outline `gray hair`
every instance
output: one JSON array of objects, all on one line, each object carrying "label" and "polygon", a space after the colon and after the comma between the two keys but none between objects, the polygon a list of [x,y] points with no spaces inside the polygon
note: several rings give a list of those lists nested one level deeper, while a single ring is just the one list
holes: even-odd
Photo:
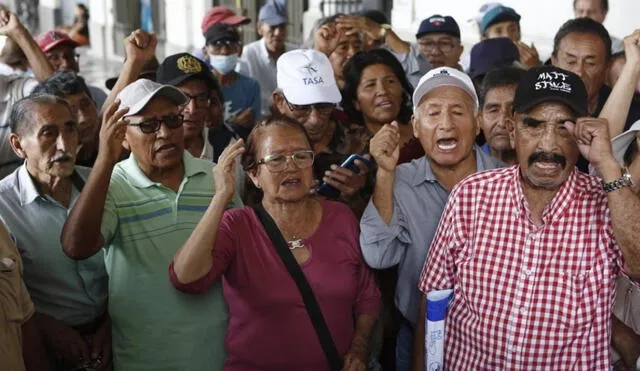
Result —
[{"label": "gray hair", "polygon": [[32,118],[37,106],[44,105],[61,105],[67,108],[71,113],[71,108],[65,99],[51,94],[42,94],[25,97],[19,100],[12,106],[9,121],[11,125],[11,132],[20,135],[27,135],[33,128],[34,119]]}]

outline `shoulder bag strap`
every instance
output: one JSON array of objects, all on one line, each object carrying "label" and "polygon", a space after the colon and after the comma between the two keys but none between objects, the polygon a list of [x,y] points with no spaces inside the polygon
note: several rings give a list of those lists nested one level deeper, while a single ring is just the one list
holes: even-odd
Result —
[{"label": "shoulder bag strap", "polygon": [[277,252],[289,273],[294,280],[300,292],[307,311],[326,356],[333,371],[340,371],[342,367],[342,360],[338,352],[315,296],[303,272],[289,248],[287,243],[274,221],[261,204],[257,204],[252,206],[260,220]]}]

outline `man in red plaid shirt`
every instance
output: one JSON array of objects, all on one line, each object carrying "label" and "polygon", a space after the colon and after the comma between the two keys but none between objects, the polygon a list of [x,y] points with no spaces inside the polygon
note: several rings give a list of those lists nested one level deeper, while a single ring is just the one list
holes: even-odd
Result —
[{"label": "man in red plaid shirt", "polygon": [[[571,72],[549,66],[528,70],[518,86],[514,100],[515,121],[510,129],[510,138],[517,154],[518,164],[512,167],[474,174],[464,180],[452,191],[428,255],[419,286],[424,293],[453,287],[454,294],[446,320],[445,347],[445,367],[449,370],[505,369],[594,370],[609,369],[610,320],[616,277],[620,271],[632,277],[640,276],[640,201],[630,190],[631,180],[626,169],[622,169],[613,156],[607,120],[587,117],[587,92],[580,78]],[[416,369],[424,370],[424,300],[419,334],[416,335]],[[580,172],[574,166],[581,153],[600,173],[602,180]]]}]

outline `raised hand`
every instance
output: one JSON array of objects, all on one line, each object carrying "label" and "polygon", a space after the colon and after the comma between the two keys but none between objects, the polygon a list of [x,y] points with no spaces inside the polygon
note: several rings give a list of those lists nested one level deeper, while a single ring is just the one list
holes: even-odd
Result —
[{"label": "raised hand", "polygon": [[8,11],[0,11],[0,35],[3,35],[11,37],[14,33],[18,32],[23,26],[19,20],[15,13]]},{"label": "raised hand", "polygon": [[631,34],[624,38],[624,48],[626,60],[626,64],[632,64],[636,66],[640,66],[640,29],[637,29]]},{"label": "raised hand", "polygon": [[128,122],[123,117],[130,109],[126,108],[118,110],[120,104],[120,100],[117,100],[107,108],[104,114],[99,135],[99,151],[98,156],[99,158],[107,161],[111,164],[115,164],[119,160],[122,150],[122,145]]},{"label": "raised hand", "polygon": [[379,170],[383,170],[389,172],[394,172],[399,158],[400,140],[400,134],[397,121],[394,121],[390,124],[384,125],[375,135],[370,141],[370,152],[377,164]]},{"label": "raised hand", "polygon": [[236,159],[245,152],[244,141],[241,139],[226,147],[220,156],[217,163],[213,168],[215,188],[216,195],[220,195],[229,202],[234,195],[236,186],[235,175]]},{"label": "raised hand", "polygon": [[368,166],[360,160],[355,160],[354,164],[359,167],[359,172],[357,173],[342,167],[336,164],[331,165],[330,170],[327,170],[322,180],[339,190],[342,197],[350,197],[354,195],[366,185],[367,177],[369,170]]},{"label": "raised hand", "polygon": [[517,42],[516,45],[518,49],[520,56],[520,61],[527,69],[535,67],[540,63],[539,56],[537,50],[532,42],[531,48],[522,42]]},{"label": "raised hand", "polygon": [[594,167],[599,168],[602,164],[616,162],[612,152],[611,141],[609,133],[609,127],[607,119],[587,117],[582,117],[577,119],[575,123],[569,121],[564,123],[567,130],[572,133],[576,140],[581,153]]},{"label": "raised hand", "polygon": [[130,35],[125,38],[124,43],[127,59],[131,59],[138,61],[145,62],[154,58],[157,44],[157,39],[155,33],[149,33],[143,30],[139,29],[132,32]]},{"label": "raised hand", "polygon": [[361,32],[365,34],[370,38],[375,40],[380,38],[381,29],[381,25],[364,16],[354,16],[347,15],[336,18],[336,21],[338,25],[349,31],[346,33],[349,34],[355,32]]},{"label": "raised hand", "polygon": [[344,30],[335,23],[330,23],[322,26],[317,29],[314,34],[314,39],[315,49],[323,53],[328,56],[336,49],[341,38],[344,34]]}]

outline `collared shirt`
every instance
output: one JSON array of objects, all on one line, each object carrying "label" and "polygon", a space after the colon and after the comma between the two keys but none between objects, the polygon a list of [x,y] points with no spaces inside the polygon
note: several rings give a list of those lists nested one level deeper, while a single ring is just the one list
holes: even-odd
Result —
[{"label": "collared shirt", "polygon": [[[223,340],[227,325],[227,313],[220,283],[206,293],[196,296],[181,293],[172,286],[168,277],[168,267],[177,251],[189,237],[207,209],[215,192],[211,162],[193,158],[186,150],[183,155],[184,177],[177,193],[161,184],[151,181],[140,169],[133,155],[115,166],[111,178],[103,215],[101,231],[106,243],[105,263],[109,277],[109,311],[113,327],[114,368],[121,371],[170,370],[221,370],[225,356]],[[242,206],[236,195],[231,206]]]},{"label": "collared shirt", "polygon": [[[399,264],[395,303],[402,315],[413,324],[417,324],[421,293],[416,288],[428,249],[437,227],[449,193],[437,180],[430,167],[428,159],[424,155],[422,158],[397,166],[393,192],[394,201],[392,218],[388,225],[382,220],[378,211],[371,200],[368,205],[361,220],[361,229],[360,242],[365,260],[372,267],[378,269],[388,268]],[[477,172],[502,166],[499,161],[484,153],[476,145],[475,150]]]},{"label": "collared shirt", "polygon": [[[277,87],[276,72],[277,74],[276,61],[271,58],[267,49],[265,40],[263,38],[248,44],[243,49],[241,60],[237,67],[237,72],[255,79],[260,84],[261,100],[261,110],[263,115],[269,114],[271,95]],[[296,45],[285,42],[285,52],[296,49]]]},{"label": "collared shirt", "polygon": [[[63,251],[60,241],[61,232],[69,213],[80,193],[74,186],[71,192],[70,207],[66,207],[47,195],[41,195],[27,169],[25,164],[0,181],[0,217],[13,237],[24,264],[24,280],[35,306],[37,312],[46,314],[69,326],[76,326],[93,322],[105,312],[108,279],[104,264],[104,254],[101,252],[85,260],[75,260],[67,257]],[[81,178],[87,179],[91,169],[77,166],[76,171]]]},{"label": "collared shirt", "polygon": [[0,179],[5,177],[21,165],[23,160],[15,154],[10,144],[9,139],[11,132],[11,124],[9,120],[10,113],[13,106],[17,101],[29,95],[34,88],[39,84],[35,79],[17,76],[0,76]]},{"label": "collared shirt", "polygon": [[472,175],[464,180],[453,190],[430,249],[420,282],[420,289],[425,293],[435,290],[452,288],[455,293],[446,318],[445,369],[506,369],[609,370],[610,317],[615,289],[615,280],[623,265],[622,255],[613,234],[607,199],[599,180],[575,169],[542,212],[542,226],[536,226],[531,219],[531,212],[523,193],[519,165]]},{"label": "collared shirt", "polygon": [[34,312],[34,307],[22,279],[23,268],[20,256],[7,230],[0,223],[0,364],[3,370],[20,371],[25,370],[22,351],[22,325],[30,319]]}]

